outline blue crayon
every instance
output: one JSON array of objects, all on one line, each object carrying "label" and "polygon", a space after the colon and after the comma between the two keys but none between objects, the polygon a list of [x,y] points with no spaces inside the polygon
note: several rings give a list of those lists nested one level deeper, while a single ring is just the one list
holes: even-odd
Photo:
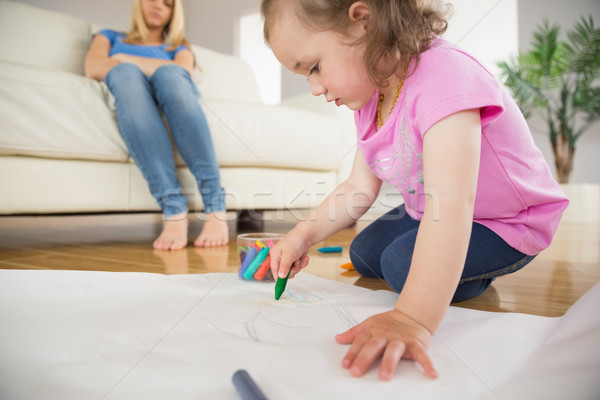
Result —
[{"label": "blue crayon", "polygon": [[323,247],[318,249],[319,252],[324,253],[337,253],[342,252],[343,248],[340,246],[336,246],[334,247]]},{"label": "blue crayon", "polygon": [[243,273],[243,278],[247,280],[253,279],[252,278],[267,256],[269,252],[269,247],[262,247],[254,259]]},{"label": "blue crayon", "polygon": [[257,250],[255,247],[252,247],[246,255],[242,263],[241,267],[239,271],[239,277],[241,277],[242,278],[245,271],[256,256]]}]

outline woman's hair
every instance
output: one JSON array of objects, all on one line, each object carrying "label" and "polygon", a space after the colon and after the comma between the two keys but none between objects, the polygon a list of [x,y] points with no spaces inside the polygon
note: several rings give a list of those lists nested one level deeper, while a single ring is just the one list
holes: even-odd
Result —
[{"label": "woman's hair", "polygon": [[[418,63],[421,52],[428,49],[434,38],[447,30],[446,14],[450,12],[450,6],[446,5],[444,10],[438,9],[432,0],[362,0],[370,8],[371,18],[366,35],[351,44],[356,45],[365,45],[364,62],[368,74],[372,82],[378,85],[387,85],[387,79],[395,73],[402,62],[414,55]],[[276,20],[281,17],[281,12],[294,11],[300,22],[309,29],[320,31],[333,31],[345,36],[352,23],[349,17],[349,7],[358,0],[261,0],[261,12],[265,20],[264,29],[265,40],[269,42],[269,34]],[[383,65],[379,60],[386,60]],[[292,10],[284,8],[292,6]]]},{"label": "woman's hair", "polygon": [[[181,0],[173,0],[173,7],[171,19],[163,31],[163,37],[169,46],[167,50],[174,50],[181,45],[190,46],[189,42],[184,37],[184,20],[183,9]],[[131,28],[124,40],[127,43],[136,43],[143,42],[147,39],[149,32],[143,16],[140,0],[134,0],[132,11],[132,17]]]}]

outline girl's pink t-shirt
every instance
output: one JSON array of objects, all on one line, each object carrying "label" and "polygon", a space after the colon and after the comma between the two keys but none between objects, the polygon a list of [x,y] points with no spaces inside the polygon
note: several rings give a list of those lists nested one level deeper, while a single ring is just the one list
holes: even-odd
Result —
[{"label": "girl's pink t-shirt", "polygon": [[[376,116],[379,92],[360,110],[354,114],[358,135],[358,147],[374,174],[398,189],[402,194],[408,214],[416,220],[422,219],[426,196],[423,179],[423,137],[432,126],[446,117],[463,110],[480,109],[482,132],[480,165],[473,220],[486,226],[503,238],[509,245],[525,254],[534,255],[550,245],[568,201],[553,177],[539,149],[535,146],[527,124],[517,105],[502,84],[471,56],[439,38],[434,40],[430,48],[422,54],[416,70],[406,78],[404,86],[396,105],[382,128],[376,131]],[[412,60],[409,71],[415,68]]]}]

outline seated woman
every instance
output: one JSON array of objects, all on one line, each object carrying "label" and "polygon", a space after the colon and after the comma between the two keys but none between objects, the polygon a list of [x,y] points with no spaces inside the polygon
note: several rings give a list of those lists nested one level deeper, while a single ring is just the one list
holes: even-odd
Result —
[{"label": "seated woman", "polygon": [[218,165],[208,124],[198,101],[199,94],[191,78],[194,72],[195,59],[183,32],[183,12],[181,0],[134,0],[131,30],[126,34],[110,30],[103,30],[95,35],[85,60],[85,70],[86,76],[106,83],[115,98],[117,118],[121,134],[134,161],[140,169],[164,215],[163,231],[153,244],[155,249],[172,250],[184,248],[188,242],[188,202],[177,179],[172,147],[168,132],[161,115],[161,110],[167,120],[179,152],[196,179],[208,218],[194,244],[200,247],[220,246],[228,243],[228,228],[225,218],[224,190],[221,186]]}]

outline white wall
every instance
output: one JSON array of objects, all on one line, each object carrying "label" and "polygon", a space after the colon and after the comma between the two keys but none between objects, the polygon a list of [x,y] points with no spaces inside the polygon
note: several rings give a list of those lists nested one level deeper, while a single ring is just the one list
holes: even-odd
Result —
[{"label": "white wall", "polygon": [[[259,11],[260,0],[182,0],[185,13],[186,36],[191,42],[211,49],[230,54],[234,54],[236,43],[238,17],[253,11]],[[127,29],[130,23],[130,17],[133,0],[15,0],[20,2],[30,4],[42,8],[67,13],[73,16],[86,19],[108,27]]]},{"label": "white wall", "polygon": [[467,51],[474,56],[487,68],[494,74],[498,73],[497,63],[516,53],[518,49],[518,31],[517,0],[476,0],[452,0],[454,10],[449,22],[449,26],[443,37],[457,46]]},{"label": "white wall", "polygon": [[188,0],[184,6],[188,19],[186,31],[189,40],[199,45],[230,54],[234,54],[237,46],[237,22],[239,17],[246,14],[259,11],[260,0]]},{"label": "white wall", "polygon": [[20,2],[30,4],[37,7],[69,14],[73,16],[95,22],[106,27],[119,28],[125,29],[129,26],[130,22],[131,7],[134,1],[130,0],[35,0],[16,0]]}]

